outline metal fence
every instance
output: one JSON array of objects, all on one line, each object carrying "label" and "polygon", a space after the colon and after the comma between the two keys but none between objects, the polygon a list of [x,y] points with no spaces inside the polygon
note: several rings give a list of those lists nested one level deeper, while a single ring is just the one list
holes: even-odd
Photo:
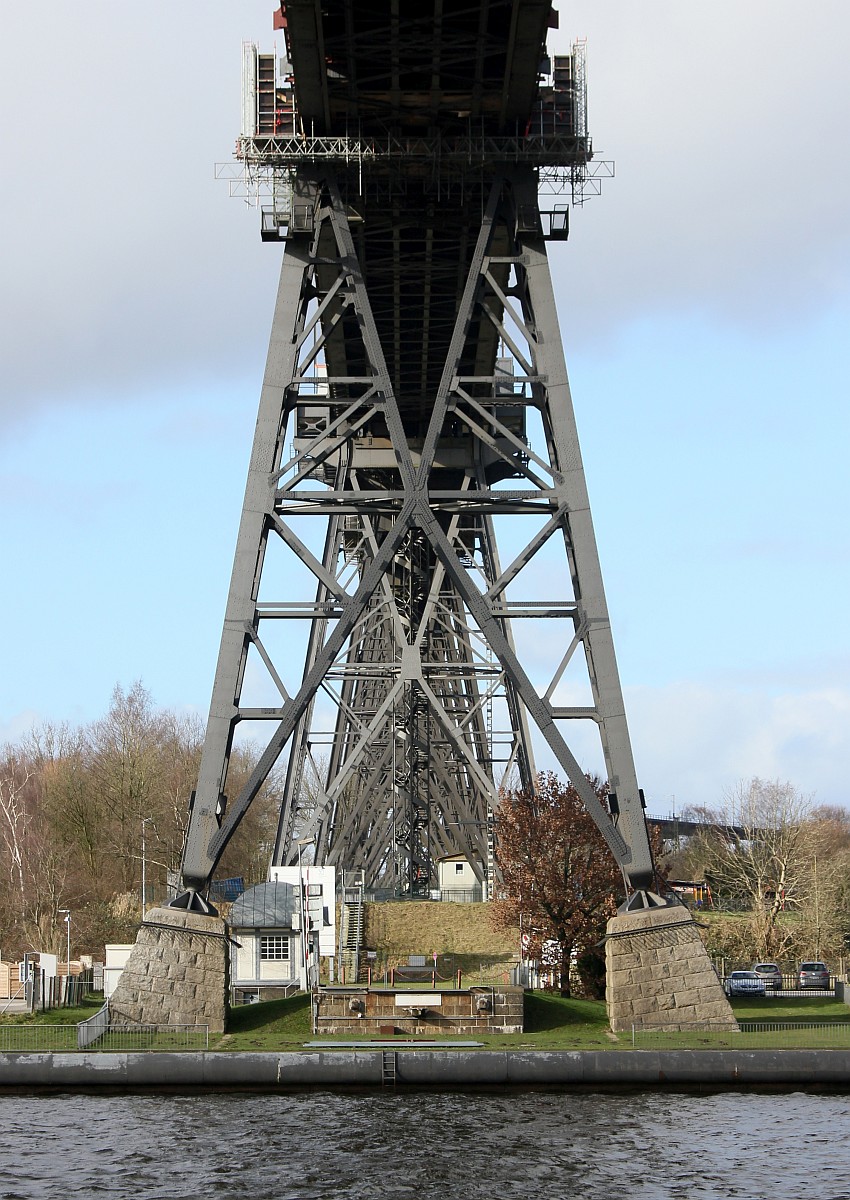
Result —
[{"label": "metal fence", "polygon": [[765,996],[769,998],[774,997],[824,998],[826,997],[843,998],[842,988],[844,983],[835,976],[830,976],[828,985],[821,987],[807,986],[799,987],[796,975],[783,976],[781,985],[777,988],[767,983],[763,991],[744,989],[737,991],[730,982],[729,975],[721,975],[721,982],[728,997],[743,999],[759,999]]},{"label": "metal fence", "polygon": [[632,1044],[635,1048],[698,1049],[822,1049],[850,1047],[850,1022],[823,1022],[819,1023],[739,1021],[739,1029],[714,1025],[685,1025],[661,1027],[632,1026]]},{"label": "metal fence", "polygon": [[87,994],[93,990],[92,972],[87,972],[79,976],[46,976],[44,970],[35,972],[35,978],[31,985],[30,999],[32,1008],[43,1011],[60,1007],[75,1007],[83,1003]]},{"label": "metal fence", "polygon": [[81,1026],[30,1023],[24,1024],[3,1023],[0,1027],[0,1052],[75,1052],[83,1048],[88,1052],[130,1052],[207,1050],[209,1043],[209,1030],[207,1025],[107,1025],[89,1041],[81,1037]]},{"label": "metal fence", "polygon": [[431,899],[445,902],[462,903],[481,903],[483,899],[483,888],[479,885],[471,888],[445,888],[432,890]]}]

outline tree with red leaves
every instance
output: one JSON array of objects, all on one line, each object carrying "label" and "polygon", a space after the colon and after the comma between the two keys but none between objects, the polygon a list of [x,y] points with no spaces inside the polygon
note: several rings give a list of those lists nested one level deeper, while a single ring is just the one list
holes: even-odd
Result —
[{"label": "tree with red leaves", "polygon": [[[521,927],[528,957],[543,960],[545,943],[556,943],[561,995],[571,996],[571,962],[574,951],[578,956],[592,949],[604,935],[607,919],[616,913],[617,897],[623,895],[623,880],[615,858],[574,787],[562,783],[553,772],[539,775],[534,792],[509,791],[502,794],[495,821],[496,857],[503,878],[492,906],[492,921],[500,929]],[[607,811],[606,789],[598,780],[590,779],[602,807]]]}]

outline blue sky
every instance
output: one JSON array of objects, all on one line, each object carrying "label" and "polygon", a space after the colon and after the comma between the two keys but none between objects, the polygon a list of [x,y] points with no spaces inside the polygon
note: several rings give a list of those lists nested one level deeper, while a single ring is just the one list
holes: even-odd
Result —
[{"label": "blue sky", "polygon": [[[847,351],[850,310],[850,178],[844,153],[849,96],[843,53],[850,27],[845,1],[719,0],[709,8],[686,0],[581,0],[561,4],[560,46],[573,36],[588,37],[590,127],[599,156],[616,162],[616,177],[573,218],[571,241],[552,252],[562,327],[639,775],[654,811],[722,800],[725,789],[752,775],[788,780],[821,802],[845,804],[850,742]],[[205,712],[209,698],[279,263],[277,249],[259,243],[257,220],[214,179],[213,164],[228,159],[239,121],[240,41],[271,43],[271,0],[212,0],[203,6],[152,2],[144,12],[106,0],[77,0],[72,24],[54,9],[5,5],[0,64],[0,113],[9,139],[0,169],[0,312],[0,553],[3,559],[0,743],[40,721],[88,721],[105,711],[113,685],[141,678],[159,704]],[[51,87],[32,89],[33,55]]]}]

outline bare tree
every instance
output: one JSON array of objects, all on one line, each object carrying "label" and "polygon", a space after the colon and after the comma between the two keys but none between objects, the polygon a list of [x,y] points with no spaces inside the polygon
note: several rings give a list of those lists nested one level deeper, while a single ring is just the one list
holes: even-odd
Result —
[{"label": "bare tree", "polygon": [[67,863],[61,850],[52,840],[42,816],[43,794],[38,776],[31,763],[7,747],[0,763],[0,860],[2,864],[4,911],[3,932],[30,949],[57,951],[60,947],[57,919],[67,875]]},{"label": "bare tree", "polygon": [[150,695],[138,680],[126,693],[118,684],[114,689],[111,704],[106,716],[92,726],[88,734],[92,753],[92,771],[98,792],[108,814],[109,842],[108,850],[120,872],[122,890],[129,891],[135,887],[139,876],[140,821],[149,814],[158,797],[160,751],[166,735],[162,715],[154,709]]},{"label": "bare tree", "polygon": [[701,860],[706,878],[717,893],[738,901],[749,911],[750,936],[754,956],[769,959],[782,957],[794,943],[796,929],[781,919],[783,914],[807,912],[812,895],[812,868],[816,839],[816,824],[812,819],[812,803],[789,783],[754,778],[731,791],[723,808],[711,814],[712,821],[699,836],[693,852]]}]

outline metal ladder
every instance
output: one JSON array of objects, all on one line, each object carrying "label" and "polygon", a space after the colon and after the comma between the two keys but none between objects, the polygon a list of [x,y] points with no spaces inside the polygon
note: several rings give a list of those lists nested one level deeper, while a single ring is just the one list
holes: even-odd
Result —
[{"label": "metal ladder", "polygon": [[384,1050],[382,1053],[381,1076],[382,1087],[386,1087],[390,1086],[395,1087],[397,1078],[396,1063],[397,1056],[395,1050]]}]

